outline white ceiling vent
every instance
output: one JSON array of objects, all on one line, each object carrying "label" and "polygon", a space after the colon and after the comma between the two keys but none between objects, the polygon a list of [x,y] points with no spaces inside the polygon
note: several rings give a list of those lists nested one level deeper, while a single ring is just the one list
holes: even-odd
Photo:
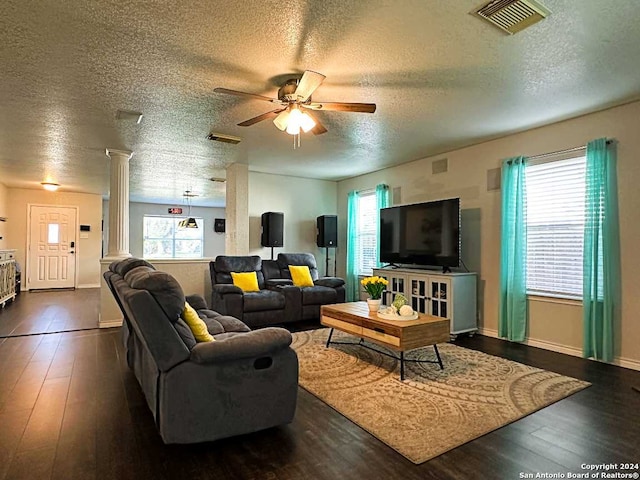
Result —
[{"label": "white ceiling vent", "polygon": [[547,17],[551,12],[535,0],[493,0],[470,13],[482,18],[506,32],[510,34],[516,33],[530,26]]},{"label": "white ceiling vent", "polygon": [[226,143],[235,144],[233,145],[240,143],[241,139],[242,138],[230,135],[215,133],[211,132],[207,137],[209,140],[222,142]]},{"label": "white ceiling vent", "polygon": [[116,114],[116,120],[131,121],[137,123],[135,124],[140,124],[144,115],[140,112],[127,110],[123,110],[119,109]]}]

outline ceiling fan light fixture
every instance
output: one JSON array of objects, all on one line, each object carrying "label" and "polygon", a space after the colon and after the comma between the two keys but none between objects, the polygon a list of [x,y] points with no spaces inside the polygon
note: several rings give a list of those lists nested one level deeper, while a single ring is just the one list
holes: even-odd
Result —
[{"label": "ceiling fan light fixture", "polygon": [[287,127],[290,114],[290,113],[288,109],[283,111],[273,120],[274,125],[279,129],[282,131],[285,131]]},{"label": "ceiling fan light fixture", "polygon": [[316,125],[316,123],[311,116],[305,112],[301,114],[300,121],[300,126],[305,133],[306,133],[313,129]]},{"label": "ceiling fan light fixture", "polygon": [[301,126],[301,121],[302,113],[296,105],[292,106],[286,130],[287,133],[293,135],[299,135]]}]

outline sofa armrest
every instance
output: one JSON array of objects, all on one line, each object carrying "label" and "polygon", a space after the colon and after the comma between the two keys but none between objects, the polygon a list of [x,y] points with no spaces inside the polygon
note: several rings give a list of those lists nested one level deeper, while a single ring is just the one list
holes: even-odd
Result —
[{"label": "sofa armrest", "polygon": [[290,279],[268,279],[270,280],[266,280],[266,285],[267,287],[271,287],[288,286],[293,285],[293,281]]},{"label": "sofa armrest", "polygon": [[290,346],[292,339],[291,335],[286,329],[274,327],[270,327],[262,329],[238,334],[228,338],[212,342],[200,343],[196,344],[191,351],[191,359],[197,363],[209,363],[246,358],[257,358],[263,356],[267,356]]},{"label": "sofa armrest", "polygon": [[217,284],[212,286],[212,290],[216,293],[221,295],[230,294],[238,294],[242,295],[243,293],[242,289],[232,284]]},{"label": "sofa armrest", "polygon": [[318,279],[313,283],[316,285],[334,288],[336,288],[344,285],[345,283],[344,279],[337,277],[323,277]]}]

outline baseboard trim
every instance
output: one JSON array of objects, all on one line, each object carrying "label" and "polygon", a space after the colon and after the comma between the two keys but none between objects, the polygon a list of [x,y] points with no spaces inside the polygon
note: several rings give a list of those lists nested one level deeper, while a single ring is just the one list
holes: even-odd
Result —
[{"label": "baseboard trim", "polygon": [[[577,357],[582,357],[582,350],[578,348],[568,346],[546,341],[533,339],[527,339],[522,342],[518,342],[526,345],[552,351]],[[623,357],[615,357],[611,364],[630,369],[640,371],[640,361]],[[484,328],[479,328],[478,333],[485,336],[496,338],[500,338],[497,330]],[[601,362],[605,364],[609,362]],[[598,361],[591,359],[589,360]]]},{"label": "baseboard trim", "polygon": [[97,288],[101,288],[100,282],[95,284],[82,284],[77,286],[76,288],[80,289]]}]

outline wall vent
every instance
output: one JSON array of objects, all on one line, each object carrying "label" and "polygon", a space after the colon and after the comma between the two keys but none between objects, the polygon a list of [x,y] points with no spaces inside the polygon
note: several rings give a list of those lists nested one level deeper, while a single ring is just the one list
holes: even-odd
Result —
[{"label": "wall vent", "polygon": [[241,138],[229,135],[217,133],[210,133],[207,137],[209,140],[222,142],[224,143],[237,144],[241,142]]},{"label": "wall vent", "polygon": [[402,201],[401,188],[402,187],[394,187],[392,191],[392,204],[395,205],[400,205]]},{"label": "wall vent", "polygon": [[448,171],[448,161],[447,157],[442,159],[436,160],[432,162],[432,174],[435,174],[444,173]]},{"label": "wall vent", "polygon": [[495,168],[487,170],[487,191],[495,191],[500,190],[501,186],[501,168]]},{"label": "wall vent", "polygon": [[471,12],[471,13],[485,20],[504,31],[510,34],[516,33],[534,24],[547,17],[551,12],[541,4],[534,0],[493,0]]}]

